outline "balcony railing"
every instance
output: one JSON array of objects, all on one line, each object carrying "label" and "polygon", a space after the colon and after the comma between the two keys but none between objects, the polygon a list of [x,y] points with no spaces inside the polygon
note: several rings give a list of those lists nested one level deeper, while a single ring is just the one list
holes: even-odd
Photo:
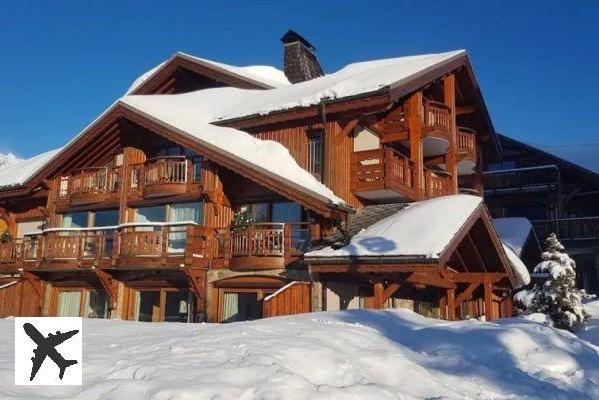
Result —
[{"label": "balcony railing", "polygon": [[423,125],[425,132],[441,132],[446,133],[451,131],[452,124],[450,107],[443,103],[424,99],[423,105]]},{"label": "balcony railing", "polygon": [[457,127],[457,145],[458,151],[464,155],[474,159],[476,159],[476,131],[468,128],[462,127]]},{"label": "balcony railing", "polygon": [[587,217],[545,220],[537,220],[532,222],[536,234],[539,240],[543,240],[551,233],[556,233],[556,234],[560,240],[599,240],[599,216],[597,217]]},{"label": "balcony railing", "polygon": [[511,192],[527,192],[550,191],[557,191],[559,187],[560,183],[559,169],[553,165],[543,166],[483,172],[484,182],[485,194],[489,194]]},{"label": "balcony railing", "polygon": [[413,180],[414,169],[413,162],[407,157],[392,148],[388,147],[380,149],[356,152],[352,153],[351,189],[357,194],[367,198],[369,192],[386,191],[394,192],[404,197],[414,199],[414,178]]},{"label": "balcony railing", "polygon": [[149,159],[143,164],[136,165],[132,167],[130,186],[133,191],[142,192],[145,197],[156,197],[188,193],[191,189],[193,184],[199,184],[201,179],[200,175],[201,161],[195,162],[182,156],[174,156]]},{"label": "balcony railing", "polygon": [[60,200],[67,201],[72,205],[85,204],[107,201],[109,196],[116,194],[119,190],[120,168],[91,168],[81,169],[74,172],[69,176],[60,178],[59,183],[59,196]]},{"label": "balcony railing", "polygon": [[424,173],[425,197],[430,198],[448,195],[452,193],[451,182],[451,176],[448,172],[439,170],[433,170],[425,168]]},{"label": "balcony railing", "polygon": [[126,224],[117,228],[61,229],[50,229],[41,234],[33,235],[23,239],[0,243],[0,271],[15,271],[19,268],[38,269],[71,269],[95,267],[134,267],[145,268],[164,267],[225,265],[229,264],[251,269],[282,267],[303,254],[310,247],[310,223],[271,223],[253,224],[232,230],[228,228],[206,228],[190,222],[163,224]]}]

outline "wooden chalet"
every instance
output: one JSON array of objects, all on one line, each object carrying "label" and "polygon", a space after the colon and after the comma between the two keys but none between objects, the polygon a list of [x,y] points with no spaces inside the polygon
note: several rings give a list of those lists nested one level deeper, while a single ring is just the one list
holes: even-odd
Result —
[{"label": "wooden chalet", "polygon": [[[480,197],[484,193],[480,165],[501,160],[500,147],[466,52],[461,51],[352,64],[333,74],[323,75],[313,46],[292,30],[284,36],[285,72],[269,67],[235,67],[179,53],[135,81],[126,94],[62,148],[0,171],[0,224],[10,233],[0,244],[0,315],[82,316],[147,321],[228,322],[304,312],[359,307],[408,307],[423,313],[449,319],[484,315],[489,319],[511,315],[510,292],[518,283]],[[455,227],[438,254],[383,254],[364,258],[311,256],[338,241],[351,245],[352,227],[376,225],[383,216],[404,213],[422,204],[434,204],[437,197],[450,204],[473,203],[454,223]],[[428,236],[419,226],[438,227],[439,221],[424,217],[417,224],[401,226],[405,235]],[[253,222],[243,225],[232,224],[240,211],[252,215]]]},{"label": "wooden chalet", "polygon": [[[599,146],[593,144],[556,146],[530,145],[504,135],[497,135],[503,150],[501,160],[485,162],[484,167],[485,200],[494,218],[525,218],[531,221],[537,239],[541,245],[546,237],[554,231],[577,263],[578,285],[591,293],[599,293],[599,204],[596,199],[599,194],[599,164],[596,156]],[[527,263],[532,268],[540,260],[537,256],[535,261]]]}]

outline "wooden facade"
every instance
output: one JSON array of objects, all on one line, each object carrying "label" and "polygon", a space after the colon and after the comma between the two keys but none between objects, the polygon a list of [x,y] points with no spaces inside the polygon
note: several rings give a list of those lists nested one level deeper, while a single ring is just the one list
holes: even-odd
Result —
[{"label": "wooden facade", "polygon": [[[110,109],[24,186],[0,191],[0,216],[12,238],[0,243],[0,272],[8,282],[17,282],[0,290],[1,314],[54,315],[69,313],[148,321],[230,321],[324,309],[322,288],[334,283],[354,284],[365,307],[382,308],[399,292],[408,297],[434,299],[439,317],[451,319],[485,314],[490,319],[511,314],[505,301],[513,283],[506,269],[507,261],[485,214],[480,212],[438,265],[398,264],[307,265],[303,254],[347,219],[353,210],[372,204],[415,201],[467,192],[483,195],[479,167],[482,156],[496,158],[495,136],[469,63],[465,57],[430,74],[407,88],[272,114],[218,122],[222,125],[243,130],[260,139],[277,141],[286,147],[299,166],[311,172],[349,206],[335,207],[253,169],[120,104]],[[176,93],[228,85],[242,88],[269,89],[265,86],[235,77],[178,55],[134,91],[141,95]],[[249,209],[259,221],[245,226],[231,225],[236,211]],[[32,232],[19,231],[28,221],[41,225]],[[314,163],[314,149],[319,149],[318,162]]]}]

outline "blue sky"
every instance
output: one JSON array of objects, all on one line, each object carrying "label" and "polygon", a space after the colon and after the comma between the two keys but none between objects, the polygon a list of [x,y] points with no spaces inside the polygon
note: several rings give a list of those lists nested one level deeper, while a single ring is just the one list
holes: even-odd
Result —
[{"label": "blue sky", "polygon": [[599,25],[596,21],[599,11],[599,1],[371,1],[260,1],[254,2],[228,1],[209,2],[191,1],[5,1],[0,2],[0,152],[10,151],[25,157],[61,146],[90,122],[125,91],[133,79],[179,50],[203,57],[236,65],[267,64],[282,67],[282,48],[278,38],[289,28],[297,30],[317,47],[320,60],[327,72],[335,71],[347,63],[363,60],[460,49],[468,50],[496,129],[525,141],[550,144],[599,142]]}]

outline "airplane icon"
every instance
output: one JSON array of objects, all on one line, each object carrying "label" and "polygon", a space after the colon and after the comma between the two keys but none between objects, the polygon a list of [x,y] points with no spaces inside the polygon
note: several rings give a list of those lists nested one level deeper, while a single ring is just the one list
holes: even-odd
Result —
[{"label": "airplane icon", "polygon": [[31,372],[30,381],[33,380],[47,356],[60,368],[59,377],[62,380],[67,367],[79,363],[75,360],[65,360],[63,356],[55,349],[55,347],[77,334],[80,330],[73,330],[68,332],[62,333],[58,331],[54,335],[50,333],[46,338],[30,323],[25,323],[23,326],[24,330],[29,337],[37,344],[37,348],[33,350],[35,356],[31,358],[33,364]]}]

